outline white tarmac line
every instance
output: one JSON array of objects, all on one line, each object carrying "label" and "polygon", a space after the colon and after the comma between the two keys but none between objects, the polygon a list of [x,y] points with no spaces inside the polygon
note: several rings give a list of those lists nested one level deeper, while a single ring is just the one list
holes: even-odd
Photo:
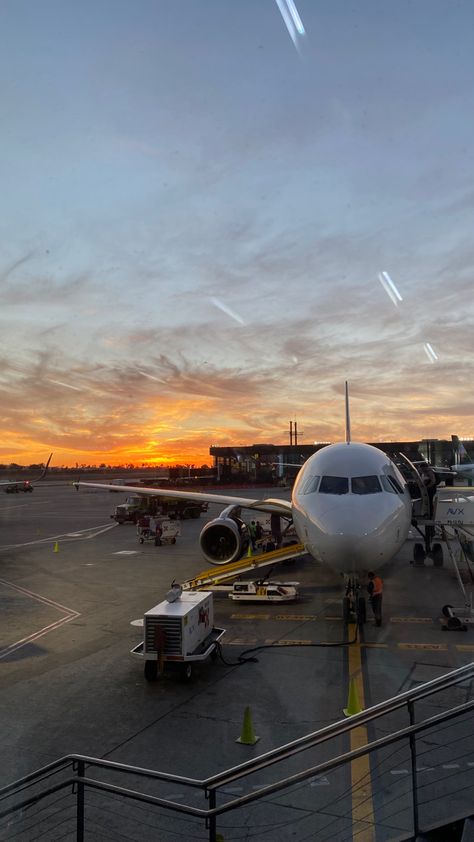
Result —
[{"label": "white tarmac line", "polygon": [[[0,551],[21,548],[23,547],[39,545],[56,541],[62,539],[68,540],[73,540],[71,533],[62,533],[57,535],[47,537],[23,543],[0,546]],[[107,524],[94,527],[90,527],[80,531],[80,533],[75,533],[76,536],[80,536],[78,540],[85,540],[93,538],[110,530],[118,526],[117,522],[112,524]],[[83,534],[88,532],[92,534]]]},{"label": "white tarmac line", "polygon": [[10,655],[14,652],[26,645],[40,638],[49,632],[79,617],[80,613],[64,606],[52,600],[13,583],[0,579],[0,585],[4,585],[28,596],[31,598],[57,610],[66,612],[65,615],[58,620],[27,636],[12,644],[0,651],[0,660]]}]

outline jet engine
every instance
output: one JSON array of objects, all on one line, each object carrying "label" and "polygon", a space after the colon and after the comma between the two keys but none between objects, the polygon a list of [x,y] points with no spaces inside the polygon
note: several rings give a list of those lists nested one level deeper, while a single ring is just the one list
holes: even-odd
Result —
[{"label": "jet engine", "polygon": [[249,544],[249,533],[246,524],[239,518],[224,513],[219,517],[209,522],[202,529],[199,540],[201,549],[205,557],[210,563],[219,565],[238,560],[247,551]]}]

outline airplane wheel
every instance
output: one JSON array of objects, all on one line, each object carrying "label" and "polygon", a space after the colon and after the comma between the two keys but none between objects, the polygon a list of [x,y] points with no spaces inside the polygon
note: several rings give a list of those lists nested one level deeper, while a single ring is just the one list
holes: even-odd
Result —
[{"label": "airplane wheel", "polygon": [[142,538],[143,537],[139,538],[139,543],[142,544],[144,543],[144,539]]},{"label": "airplane wheel", "polygon": [[359,596],[357,600],[357,621],[359,626],[363,626],[366,621],[366,602],[365,597]]},{"label": "airplane wheel", "polygon": [[443,549],[440,543],[435,543],[432,548],[432,552],[433,564],[436,567],[442,567],[444,562]]},{"label": "airplane wheel", "polygon": [[415,565],[424,566],[425,555],[424,546],[420,543],[415,543],[414,548],[414,552],[413,556]]},{"label": "airplane wheel", "polygon": [[347,596],[343,598],[342,607],[342,612],[343,622],[347,625],[350,621],[350,600]]},{"label": "airplane wheel", "polygon": [[144,667],[144,675],[146,680],[150,682],[156,681],[158,674],[158,662],[150,660],[146,660]]}]

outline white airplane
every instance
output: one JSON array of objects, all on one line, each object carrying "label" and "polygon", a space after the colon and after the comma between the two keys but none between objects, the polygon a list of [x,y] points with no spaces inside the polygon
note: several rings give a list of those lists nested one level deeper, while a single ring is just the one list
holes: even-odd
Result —
[{"label": "white airplane", "polygon": [[32,492],[34,485],[45,477],[47,473],[51,459],[53,454],[51,453],[41,474],[36,480],[24,480],[12,481],[10,480],[0,481],[0,489],[8,493],[16,493],[21,491],[26,492]]},{"label": "white airplane", "polygon": [[[276,514],[293,521],[299,540],[317,561],[348,577],[347,581],[355,582],[358,572],[375,569],[392,558],[402,546],[407,538],[412,518],[412,499],[403,475],[387,455],[373,445],[351,442],[348,391],[346,382],[346,442],[326,446],[311,456],[301,468],[294,486],[291,502],[278,499],[258,499],[200,492],[177,491],[166,488],[140,488],[123,486],[121,490],[149,496],[156,495],[222,504],[225,508],[219,516],[205,525],[200,534],[200,547],[206,559],[213,564],[224,564],[241,558],[248,549],[249,531],[239,515],[242,508]],[[109,489],[115,487],[99,483],[79,482],[79,486]]]},{"label": "white airplane", "polygon": [[474,479],[474,463],[469,461],[462,461],[470,458],[464,446],[457,436],[453,435],[452,436],[453,447],[455,459],[455,464],[451,466],[452,470],[462,477],[468,479]]}]

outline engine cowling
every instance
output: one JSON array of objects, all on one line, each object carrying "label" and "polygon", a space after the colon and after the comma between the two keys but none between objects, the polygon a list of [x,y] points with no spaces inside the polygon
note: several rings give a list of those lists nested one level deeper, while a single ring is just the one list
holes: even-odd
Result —
[{"label": "engine cowling", "polygon": [[221,517],[211,521],[204,526],[201,532],[199,540],[201,549],[206,559],[212,564],[219,565],[238,560],[247,551],[249,544],[249,533],[246,524],[240,519],[236,517]]}]

